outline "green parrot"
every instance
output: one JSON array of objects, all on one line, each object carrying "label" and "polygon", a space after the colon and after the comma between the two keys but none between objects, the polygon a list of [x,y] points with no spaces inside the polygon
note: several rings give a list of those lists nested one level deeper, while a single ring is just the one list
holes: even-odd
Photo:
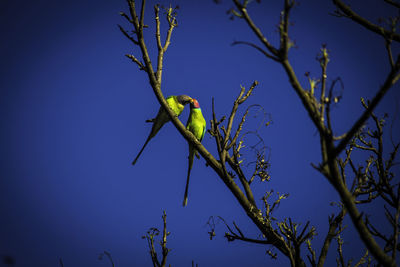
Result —
[{"label": "green parrot", "polygon": [[[193,133],[194,136],[201,142],[204,136],[206,128],[206,122],[203,116],[198,102],[195,98],[190,101],[190,114],[186,125],[186,129]],[[193,145],[189,144],[188,168],[186,185],[183,206],[187,206],[188,194],[188,190],[190,177],[190,173],[193,165],[194,155],[199,158],[198,152],[196,150]]]},{"label": "green parrot", "polygon": [[[163,107],[160,107],[160,108],[156,117],[156,118],[149,120],[146,121],[149,122],[153,122],[152,128],[151,131],[142,148],[134,160],[133,159],[132,165],[135,165],[136,162],[146,146],[151,139],[156,135],[163,125],[169,121],[170,120],[168,115],[166,111]],[[177,96],[170,96],[166,98],[166,100],[169,106],[174,112],[178,117],[181,114],[183,110],[185,105],[191,102],[192,98],[186,95],[179,95]]]}]

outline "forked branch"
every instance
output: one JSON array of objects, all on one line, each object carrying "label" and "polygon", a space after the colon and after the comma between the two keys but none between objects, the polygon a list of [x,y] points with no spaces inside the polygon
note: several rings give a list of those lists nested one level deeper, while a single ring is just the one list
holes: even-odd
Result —
[{"label": "forked branch", "polygon": [[165,267],[168,254],[170,250],[166,247],[167,241],[167,236],[171,233],[167,232],[166,213],[167,212],[163,211],[162,220],[163,218],[163,226],[162,237],[160,243],[162,255],[161,262],[159,261],[154,242],[159,234],[160,232],[158,229],[153,227],[148,230],[145,236],[142,236],[142,239],[146,239],[147,243],[148,243],[149,251],[152,261],[154,267]]}]

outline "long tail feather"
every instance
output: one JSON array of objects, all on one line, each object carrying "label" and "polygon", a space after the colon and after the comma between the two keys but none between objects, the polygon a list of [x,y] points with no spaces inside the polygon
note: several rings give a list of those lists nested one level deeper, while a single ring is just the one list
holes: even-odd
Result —
[{"label": "long tail feather", "polygon": [[142,153],[144,149],[148,143],[152,138],[152,135],[150,134],[147,139],[143,146],[134,160],[133,159],[132,165],[135,165],[136,162]]},{"label": "long tail feather", "polygon": [[183,204],[184,207],[187,206],[188,196],[188,192],[190,177],[190,175],[193,163],[194,156],[194,152],[192,148],[189,148],[189,162],[187,175],[187,179],[186,183],[184,199]]}]

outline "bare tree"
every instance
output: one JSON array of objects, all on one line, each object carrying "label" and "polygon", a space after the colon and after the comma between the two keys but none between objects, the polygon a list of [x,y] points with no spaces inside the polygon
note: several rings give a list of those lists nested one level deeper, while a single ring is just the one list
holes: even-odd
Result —
[{"label": "bare tree", "polygon": [[[233,0],[235,8],[231,9],[231,14],[243,20],[258,38],[260,45],[242,40],[234,43],[248,45],[258,50],[267,58],[272,60],[282,66],[289,79],[290,85],[297,94],[319,134],[320,140],[321,163],[313,165],[329,182],[340,197],[339,212],[328,217],[329,228],[321,248],[316,251],[311,242],[316,232],[316,228],[310,226],[310,222],[296,222],[290,217],[278,219],[272,215],[287,194],[274,195],[272,191],[264,193],[261,207],[257,202],[252,189],[254,178],[267,182],[270,178],[268,171],[269,162],[265,155],[265,146],[255,150],[254,170],[249,174],[245,171],[241,157],[247,131],[243,131],[246,118],[251,107],[247,108],[242,116],[238,119],[237,128],[233,127],[239,107],[250,97],[259,82],[255,81],[247,88],[241,86],[239,94],[233,102],[231,113],[220,117],[215,114],[213,99],[211,127],[208,131],[214,139],[218,153],[214,156],[188,131],[168,106],[161,89],[163,64],[163,58],[169,46],[173,30],[177,26],[176,9],[170,7],[163,10],[168,26],[164,43],[161,39],[160,26],[160,8],[157,4],[154,8],[154,15],[156,28],[155,35],[158,51],[155,67],[151,63],[143,33],[147,26],[144,22],[144,13],[146,1],[142,0],[139,10],[134,0],[127,0],[130,14],[120,13],[133,27],[132,35],[120,25],[120,30],[135,46],[140,48],[140,59],[133,55],[126,55],[146,73],[154,93],[160,104],[167,112],[172,122],[183,137],[194,146],[234,196],[250,219],[260,232],[261,239],[247,236],[235,222],[231,227],[224,221],[228,231],[224,236],[230,241],[238,240],[253,243],[259,243],[274,247],[283,255],[288,258],[292,266],[307,266],[301,249],[307,249],[307,259],[311,266],[323,266],[333,240],[337,242],[338,266],[349,266],[353,262],[345,260],[342,247],[343,220],[348,213],[367,250],[362,258],[356,262],[355,267],[364,263],[371,264],[371,255],[382,266],[395,266],[397,252],[400,248],[399,242],[400,186],[392,170],[400,144],[393,143],[392,150],[388,153],[384,153],[383,140],[384,119],[377,116],[373,111],[385,95],[400,78],[400,55],[394,56],[392,50],[393,43],[398,43],[400,39],[395,30],[399,17],[391,19],[388,27],[376,25],[356,13],[340,0],[333,0],[336,16],[348,18],[383,38],[390,68],[381,87],[377,89],[375,97],[369,101],[362,100],[364,111],[347,131],[339,136],[334,135],[331,113],[332,104],[340,101],[339,97],[334,95],[334,88],[341,85],[341,79],[327,82],[327,66],[330,59],[327,47],[323,44],[318,60],[321,70],[319,77],[313,77],[308,73],[309,88],[303,87],[288,57],[289,50],[294,45],[289,35],[290,13],[295,4],[295,0],[283,0],[283,8],[279,17],[279,46],[272,45],[252,19],[247,10],[249,0]],[[360,207],[378,200],[383,200],[387,219],[392,227],[390,232],[372,224],[371,216],[360,211]],[[356,150],[371,154],[365,163],[356,163],[352,156]],[[384,1],[398,9],[400,5],[394,1]],[[210,239],[215,234],[214,227],[211,223]],[[268,250],[269,255],[274,259],[278,254]],[[368,122],[373,122],[373,127],[366,127]]]},{"label": "bare tree", "polygon": [[166,267],[167,257],[170,250],[166,247],[167,241],[167,236],[171,233],[167,232],[167,225],[166,218],[167,216],[165,211],[163,211],[162,220],[163,218],[163,225],[162,236],[161,241],[159,241],[160,246],[161,246],[162,253],[161,263],[160,261],[157,254],[156,249],[154,242],[156,238],[160,233],[158,229],[153,227],[148,230],[145,236],[142,236],[142,238],[147,240],[149,251],[152,261],[154,267]]}]

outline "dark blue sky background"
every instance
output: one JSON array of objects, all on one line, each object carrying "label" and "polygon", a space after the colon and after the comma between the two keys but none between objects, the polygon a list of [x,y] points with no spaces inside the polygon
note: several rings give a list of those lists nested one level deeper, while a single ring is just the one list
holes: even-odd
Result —
[{"label": "dark blue sky background", "polygon": [[[159,107],[145,75],[123,55],[129,52],[139,57],[139,51],[118,31],[117,24],[129,27],[118,12],[127,10],[126,1],[52,1],[48,0],[28,1],[0,1],[0,135],[0,255],[10,255],[16,259],[16,266],[57,266],[59,257],[63,258],[64,266],[110,266],[109,262],[97,260],[98,254],[106,250],[111,253],[117,266],[151,266],[146,242],[140,238],[152,226],[162,228],[161,212],[166,209],[169,232],[168,245],[171,250],[167,261],[174,266],[190,266],[192,259],[201,266],[252,266],[289,264],[282,256],[272,262],[262,246],[237,242],[229,243],[223,238],[225,227],[220,222],[217,226],[217,237],[210,242],[206,223],[210,215],[219,215],[229,222],[235,221],[247,235],[256,238],[258,233],[229,191],[203,160],[196,160],[192,171],[188,207],[182,207],[187,165],[187,144],[172,125],[166,125],[150,143],[134,167],[130,163],[144,142],[152,126],[144,121],[154,117]],[[249,47],[229,45],[235,40],[257,41],[244,22],[237,19],[231,21],[225,12],[233,5],[225,0],[218,6],[211,1],[174,1],[173,5],[179,4],[178,27],[174,30],[171,44],[165,56],[162,88],[164,95],[187,94],[199,100],[208,125],[211,118],[211,98],[215,98],[217,116],[227,115],[242,83],[247,89],[254,80],[261,82],[246,104],[261,104],[272,117],[273,123],[259,132],[270,149],[272,181],[268,183],[253,182],[258,199],[267,190],[289,193],[291,197],[282,203],[276,215],[304,222],[310,220],[319,233],[313,242],[319,249],[327,229],[328,215],[336,210],[329,203],[339,198],[325,179],[309,165],[319,162],[319,138],[299,100],[290,86],[282,68]],[[328,67],[328,82],[340,76],[344,83],[344,91],[338,88],[337,93],[343,95],[342,101],[333,109],[335,133],[341,134],[353,123],[362,110],[359,97],[372,98],[389,68],[383,40],[346,19],[329,16],[334,9],[330,1],[303,1],[293,10],[291,34],[297,45],[290,53],[290,59],[304,86],[307,81],[303,74],[309,70],[314,77],[320,73],[319,63],[314,60],[323,42],[329,46],[331,61]],[[277,40],[276,26],[282,4],[278,0],[251,4],[249,11],[264,32],[273,42]],[[394,13],[378,1],[352,1],[358,11],[374,21],[380,16]],[[363,252],[352,224],[346,221],[349,226],[345,233],[345,256],[358,258]],[[377,111],[394,114],[400,98],[399,89],[396,85],[385,98]],[[150,26],[145,35],[155,63],[153,12],[154,1],[148,1],[145,21]],[[214,141],[207,133],[202,143],[215,155]],[[394,137],[400,136],[398,117],[392,132]],[[335,263],[335,245],[329,255],[329,263]],[[186,109],[180,118],[185,124],[188,114]],[[257,119],[250,120],[249,129],[256,127]],[[167,6],[170,2],[160,1]]]}]

